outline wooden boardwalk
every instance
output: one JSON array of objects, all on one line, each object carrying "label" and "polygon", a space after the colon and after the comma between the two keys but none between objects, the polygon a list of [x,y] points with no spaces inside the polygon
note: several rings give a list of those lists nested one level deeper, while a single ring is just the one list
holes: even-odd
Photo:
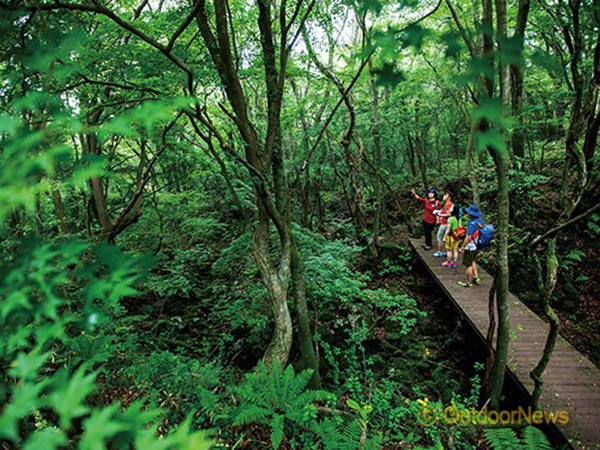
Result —
[{"label": "wooden boardwalk", "polygon": [[[565,340],[559,337],[551,360],[544,375],[544,392],[541,398],[541,405],[547,412],[563,410],[569,411],[569,424],[556,426],[575,448],[600,448],[600,370]],[[433,251],[426,251],[421,246],[422,240],[410,239],[409,242],[430,273],[448,296],[464,315],[481,338],[485,340],[488,326],[488,294],[493,278],[479,267],[481,285],[469,289],[457,285],[457,282],[464,279],[464,267],[459,263],[457,270],[440,267],[442,260],[432,257]],[[510,324],[513,335],[509,347],[509,369],[514,377],[530,395],[533,391],[533,382],[528,374],[540,359],[548,332],[549,326],[514,296],[510,294],[509,301]]]}]

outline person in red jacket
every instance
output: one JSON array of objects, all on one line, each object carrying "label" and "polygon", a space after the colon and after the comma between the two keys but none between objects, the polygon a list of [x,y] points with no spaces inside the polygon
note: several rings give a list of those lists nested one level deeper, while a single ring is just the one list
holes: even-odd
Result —
[{"label": "person in red jacket", "polygon": [[436,217],[432,211],[441,209],[440,203],[437,198],[437,191],[434,189],[429,189],[425,198],[419,196],[413,188],[411,192],[416,199],[424,204],[424,214],[423,218],[425,241],[422,247],[429,251],[432,247],[432,235],[436,222]]}]

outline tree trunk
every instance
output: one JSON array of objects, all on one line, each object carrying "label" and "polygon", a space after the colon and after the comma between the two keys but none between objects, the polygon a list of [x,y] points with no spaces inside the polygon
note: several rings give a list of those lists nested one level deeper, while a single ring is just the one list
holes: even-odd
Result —
[{"label": "tree trunk", "polygon": [[414,110],[415,114],[415,137],[414,135],[415,147],[419,169],[421,175],[423,186],[425,190],[429,189],[428,179],[427,178],[426,163],[424,151],[422,147],[420,136],[419,113],[419,103],[420,102],[416,101]]},{"label": "tree trunk", "polygon": [[270,259],[269,244],[269,217],[259,198],[258,202],[259,214],[258,223],[253,233],[253,254],[265,284],[273,315],[274,328],[271,340],[263,357],[263,361],[270,366],[276,361],[285,366],[289,357],[293,336],[292,322],[287,302],[290,268],[290,250],[289,239],[283,242],[283,246],[280,250],[280,261],[277,269],[272,266]]},{"label": "tree trunk", "polygon": [[[102,228],[104,234],[109,234],[112,222],[108,210],[107,202],[101,177],[92,177],[89,181],[90,185],[94,208],[98,221]],[[98,147],[97,139],[96,135],[89,134],[82,136],[82,148],[85,153],[99,155],[100,151]]]},{"label": "tree trunk", "polygon": [[483,380],[483,385],[486,392],[485,393],[486,397],[489,398],[490,394],[492,371],[495,359],[495,352],[493,346],[493,342],[495,334],[496,328],[495,310],[496,306],[496,278],[495,275],[488,296],[488,315],[489,319],[488,328],[486,336],[487,350],[487,358],[485,366],[485,370]]},{"label": "tree trunk", "polygon": [[520,113],[523,101],[523,80],[522,67],[515,65],[511,65],[510,69],[511,77],[512,105],[512,114],[516,119],[516,125],[512,131],[511,139],[514,157],[518,160],[522,160],[525,155],[525,139],[523,119]]},{"label": "tree trunk", "polygon": [[[490,400],[492,408],[497,409],[500,403],[508,356],[510,325],[508,308],[509,282],[508,242],[509,224],[509,156],[506,148],[490,146],[488,149],[494,160],[497,177],[497,239],[496,296],[498,319],[498,327],[495,356],[490,382]],[[493,65],[492,14],[492,0],[484,0],[483,5],[484,48],[484,56],[491,69]],[[505,113],[510,104],[510,82],[508,66],[504,60],[500,59],[500,89],[503,108]],[[499,46],[499,53],[503,54],[505,41],[506,13],[505,0],[496,0]],[[487,97],[491,99],[493,88],[493,80],[486,76],[485,83]]]},{"label": "tree trunk", "polygon": [[413,141],[411,136],[407,134],[406,139],[408,147],[408,152],[407,154],[412,177],[416,177],[417,175],[415,163],[415,155]]},{"label": "tree trunk", "polygon": [[465,159],[465,169],[469,180],[471,185],[472,195],[472,200],[475,205],[480,205],[480,194],[477,182],[477,178],[474,172],[473,165],[475,161],[473,151],[475,135],[479,127],[478,125],[478,121],[472,121],[470,128]]},{"label": "tree trunk", "polygon": [[55,209],[55,213],[58,220],[61,231],[65,234],[70,234],[71,230],[69,225],[66,219],[65,208],[60,191],[57,187],[52,189],[52,198]]},{"label": "tree trunk", "polygon": [[291,263],[292,289],[292,294],[295,300],[298,319],[297,330],[299,347],[301,356],[300,365],[302,369],[312,369],[313,373],[310,384],[313,389],[321,389],[321,381],[319,371],[319,364],[315,353],[306,298],[306,289],[305,266],[299,252],[294,238],[292,234]]},{"label": "tree trunk", "polygon": [[379,101],[377,88],[375,82],[375,77],[371,56],[368,61],[371,93],[372,120],[372,124],[371,128],[372,132],[374,147],[374,165],[375,175],[374,180],[375,200],[376,204],[375,215],[373,221],[373,248],[376,252],[379,243],[379,239],[381,215],[383,214],[384,204],[382,200],[381,171],[381,149],[379,123]]},{"label": "tree trunk", "polygon": [[[549,363],[559,334],[560,322],[557,316],[551,306],[551,302],[557,279],[558,263],[556,252],[556,239],[552,238],[548,243],[546,251],[546,273],[541,300],[542,311],[549,323],[550,327],[542,356],[535,368],[530,372],[530,376],[534,382],[534,390],[532,394],[532,402],[535,409],[539,410],[540,406],[539,402],[543,389],[544,384],[542,375]],[[535,259],[536,264],[539,268],[537,272],[541,272],[540,262],[536,254]]]},{"label": "tree trunk", "polygon": [[492,153],[496,166],[498,189],[497,198],[498,210],[496,235],[497,251],[496,298],[498,317],[498,330],[496,342],[496,348],[490,383],[490,390],[491,406],[496,409],[499,407],[508,356],[510,325],[508,306],[509,282],[508,242],[509,224],[509,179],[508,175],[509,163],[508,153],[494,148]]},{"label": "tree trunk", "polygon": [[523,54],[524,36],[530,7],[530,0],[519,0],[518,5],[517,20],[513,36],[513,41],[517,44],[518,61],[510,66],[511,75],[512,109],[512,116],[517,119],[517,124],[512,133],[511,139],[514,157],[521,160],[525,155],[525,137],[523,119],[521,112],[523,101],[524,85],[523,74],[524,64],[522,56]]},{"label": "tree trunk", "polygon": [[41,236],[43,233],[43,221],[42,216],[41,199],[41,195],[38,191],[35,195],[35,208],[34,217],[36,233]]}]

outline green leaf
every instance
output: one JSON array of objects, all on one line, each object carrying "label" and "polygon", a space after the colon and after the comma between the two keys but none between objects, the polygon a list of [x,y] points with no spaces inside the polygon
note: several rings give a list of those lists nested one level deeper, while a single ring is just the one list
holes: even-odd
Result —
[{"label": "green leaf", "polygon": [[444,42],[446,46],[445,52],[445,56],[454,58],[459,56],[460,52],[462,48],[461,43],[461,38],[459,33],[455,32],[449,32],[442,35],[441,38],[442,42]]},{"label": "green leaf", "polygon": [[34,384],[26,383],[14,389],[12,398],[9,404],[5,406],[0,417],[0,438],[4,438],[14,440],[18,439],[18,429],[17,425],[20,420],[25,418],[31,414],[33,410],[37,408],[40,404],[39,394],[48,382]]},{"label": "green leaf", "polygon": [[23,447],[23,450],[40,450],[38,449],[50,450],[62,447],[67,446],[68,442],[67,437],[63,431],[57,428],[47,428],[37,431],[30,436]]},{"label": "green leaf", "polygon": [[494,450],[517,449],[521,448],[521,444],[518,439],[513,430],[508,428],[501,428],[497,429],[490,429],[484,430],[486,440],[490,446]]},{"label": "green leaf", "polygon": [[360,411],[361,409],[360,405],[355,401],[351,399],[348,399],[346,402],[349,407],[357,411]]},{"label": "green leaf", "polygon": [[37,355],[33,352],[26,354],[21,352],[11,366],[12,366],[9,372],[12,376],[26,380],[33,380],[37,375],[38,371],[51,355],[52,354],[48,353]]},{"label": "green leaf", "polygon": [[358,2],[360,9],[364,12],[368,11],[372,11],[378,14],[382,11],[383,7],[380,0],[359,0]]},{"label": "green leaf", "polygon": [[577,249],[573,249],[567,256],[567,259],[575,261],[580,262],[582,261],[582,257],[586,257],[586,254],[582,251]]},{"label": "green leaf", "polygon": [[271,440],[274,449],[278,449],[281,443],[283,438],[284,428],[284,421],[282,416],[278,414],[274,414],[271,423]]},{"label": "green leaf", "polygon": [[411,24],[402,31],[399,38],[402,43],[404,47],[413,46],[416,50],[420,50],[423,44],[424,40],[431,32],[427,29],[418,24]]},{"label": "green leaf", "polygon": [[120,432],[128,429],[128,425],[123,422],[118,422],[114,420],[114,416],[118,409],[118,405],[114,404],[106,408],[94,411],[90,417],[84,421],[83,425],[84,431],[81,441],[79,445],[82,450],[102,450],[106,447],[106,440]]},{"label": "green leaf", "polygon": [[206,431],[192,432],[191,429],[192,416],[188,416],[184,421],[175,431],[166,436],[158,438],[154,429],[148,429],[137,434],[135,441],[135,448],[146,450],[163,450],[167,449],[188,450],[207,450],[213,447],[213,442]]},{"label": "green leaf", "polygon": [[50,403],[60,416],[60,422],[61,428],[66,429],[70,427],[71,420],[86,414],[89,412],[89,407],[83,403],[85,399],[95,388],[94,381],[97,375],[93,374],[85,375],[85,370],[81,367],[65,385],[56,390],[50,397]]},{"label": "green leaf", "polygon": [[507,149],[506,142],[503,134],[496,129],[492,129],[484,132],[477,132],[475,135],[477,146],[478,151],[483,151],[489,147],[496,149],[497,151],[506,153]]},{"label": "green leaf", "polygon": [[536,427],[532,426],[527,426],[523,431],[523,438],[526,450],[550,450],[554,448],[550,443],[548,439],[544,433]]},{"label": "green leaf", "polygon": [[19,128],[21,122],[18,118],[4,114],[0,114],[0,136],[6,134],[10,137],[16,134]]},{"label": "green leaf", "polygon": [[376,83],[381,86],[389,86],[394,88],[400,83],[406,79],[402,72],[397,70],[396,69],[394,64],[389,63],[385,62],[380,68],[374,68],[374,73],[376,77]]}]

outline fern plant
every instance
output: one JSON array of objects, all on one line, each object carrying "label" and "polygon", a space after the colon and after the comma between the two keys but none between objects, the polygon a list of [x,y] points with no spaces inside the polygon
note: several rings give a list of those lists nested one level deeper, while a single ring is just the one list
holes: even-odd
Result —
[{"label": "fern plant", "polygon": [[552,446],[542,431],[537,428],[532,426],[528,426],[523,431],[520,438],[515,431],[509,428],[505,428],[489,429],[485,430],[486,440],[493,450],[503,450],[507,449],[514,450],[553,450]]},{"label": "fern plant", "polygon": [[316,431],[324,448],[328,450],[377,450],[381,448],[383,440],[380,434],[372,436],[367,435],[365,427],[361,424],[360,419],[351,420],[341,424],[336,423],[334,419],[326,419],[316,427]]},{"label": "fern plant", "polygon": [[314,401],[324,399],[327,392],[307,389],[306,388],[312,375],[312,370],[305,370],[297,375],[291,365],[284,370],[280,364],[276,363],[269,368],[261,362],[256,372],[247,375],[245,382],[233,389],[240,397],[240,405],[234,413],[234,425],[244,425],[255,422],[265,424],[270,427],[270,435],[273,448],[278,449],[285,435],[285,425],[289,423],[304,428],[315,424],[316,410],[313,405]]}]

